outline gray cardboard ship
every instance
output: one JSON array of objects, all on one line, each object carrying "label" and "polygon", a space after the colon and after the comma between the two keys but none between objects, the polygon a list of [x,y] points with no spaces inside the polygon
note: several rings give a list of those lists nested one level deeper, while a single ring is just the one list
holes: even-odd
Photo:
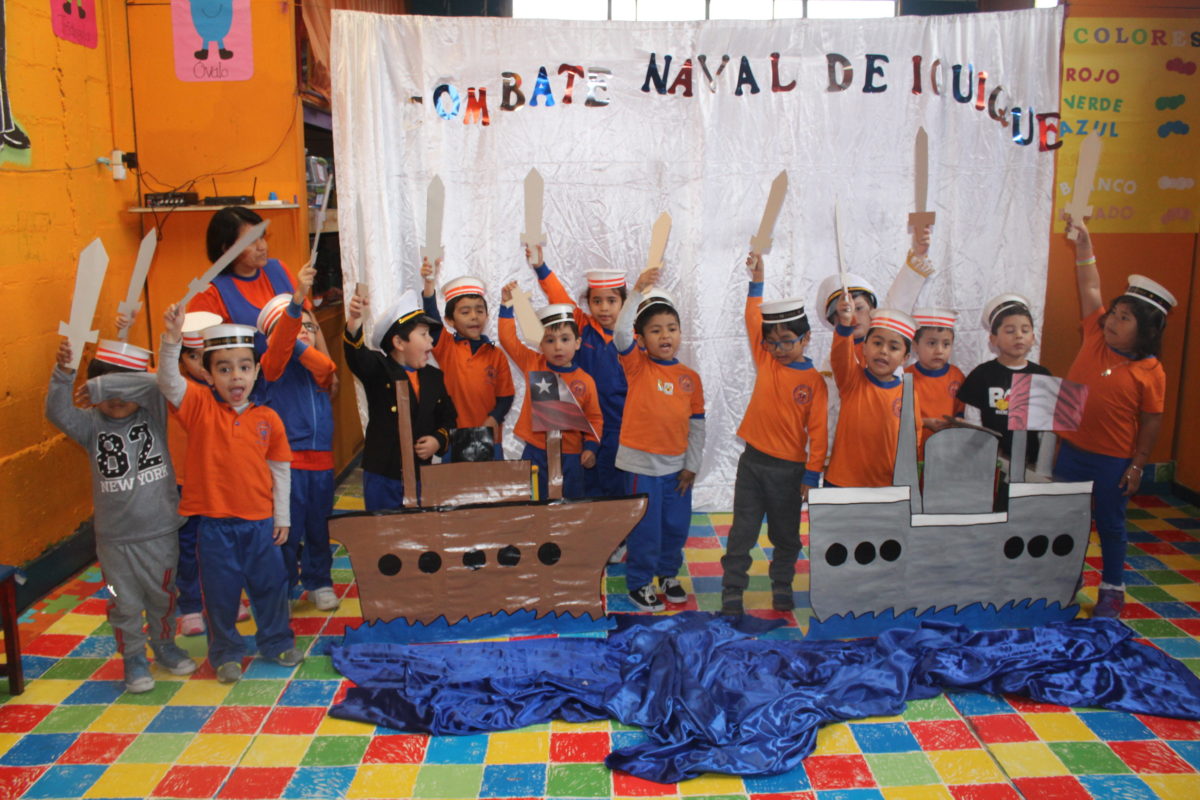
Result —
[{"label": "gray cardboard ship", "polygon": [[966,427],[950,427],[934,434],[926,441],[923,493],[918,478],[911,378],[906,374],[893,486],[874,488],[823,488],[810,490],[810,596],[813,615],[808,636],[831,638],[872,635],[891,627],[915,627],[927,620],[953,621],[974,628],[1023,627],[1073,618],[1079,609],[1073,603],[1090,535],[1091,482],[1026,481],[1024,463],[1025,431],[1014,432],[1012,468],[1007,482],[996,485],[997,438],[989,432]]}]

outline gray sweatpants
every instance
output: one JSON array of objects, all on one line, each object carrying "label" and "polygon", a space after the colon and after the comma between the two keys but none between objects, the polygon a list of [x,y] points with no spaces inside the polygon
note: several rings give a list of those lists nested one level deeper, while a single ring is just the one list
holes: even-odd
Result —
[{"label": "gray sweatpants", "polygon": [[113,629],[119,651],[123,656],[144,655],[147,640],[157,655],[162,644],[174,643],[176,618],[176,596],[175,577],[178,563],[179,545],[177,532],[145,540],[129,543],[108,543],[98,540],[96,547],[102,575],[110,596],[107,607],[108,620]]},{"label": "gray sweatpants", "polygon": [[791,585],[795,572],[795,563],[801,551],[800,524],[802,502],[801,487],[806,464],[776,458],[746,445],[738,463],[735,485],[733,519],[728,535],[726,552],[721,561],[723,572],[722,586],[745,590],[749,582],[748,572],[753,560],[750,553],[758,540],[764,514],[767,520],[768,537],[774,549],[769,569],[771,582]]}]

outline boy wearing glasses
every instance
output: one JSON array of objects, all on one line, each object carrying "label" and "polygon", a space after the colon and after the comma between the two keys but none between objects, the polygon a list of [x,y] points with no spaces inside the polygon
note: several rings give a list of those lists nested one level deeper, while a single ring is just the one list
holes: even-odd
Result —
[{"label": "boy wearing glasses", "polygon": [[282,417],[292,451],[290,505],[292,526],[282,550],[293,600],[305,589],[311,602],[319,611],[333,611],[340,603],[331,581],[332,560],[327,519],[332,513],[334,486],[332,443],[333,427],[330,390],[337,365],[314,345],[319,329],[312,312],[303,306],[315,275],[315,268],[306,265],[299,273],[295,293],[275,295],[262,309],[257,320],[258,330],[267,337],[267,349],[260,362],[266,385],[264,403]]},{"label": "boy wearing glasses", "polygon": [[807,497],[809,487],[818,486],[827,451],[827,416],[828,396],[825,380],[803,354],[810,337],[810,327],[801,297],[762,303],[764,268],[761,254],[751,252],[746,261],[751,277],[745,311],[745,323],[757,374],[752,396],[737,435],[747,443],[738,464],[735,486],[733,518],[722,563],[722,614],[736,615],[744,613],[743,594],[749,582],[750,552],[758,540],[762,519],[766,515],[769,539],[774,549],[769,569],[773,609],[787,612],[794,608],[792,583],[801,546],[799,530],[802,503]]}]

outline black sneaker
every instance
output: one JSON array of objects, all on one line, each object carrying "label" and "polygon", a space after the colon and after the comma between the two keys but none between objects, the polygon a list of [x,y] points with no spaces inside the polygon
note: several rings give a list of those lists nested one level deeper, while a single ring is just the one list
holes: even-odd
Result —
[{"label": "black sneaker", "polygon": [[721,615],[738,616],[744,614],[743,593],[741,589],[730,587],[724,587],[722,593]]},{"label": "black sneaker", "polygon": [[640,611],[653,612],[662,611],[666,608],[655,591],[652,584],[647,584],[639,589],[629,592],[629,596],[636,608]]},{"label": "black sneaker", "polygon": [[676,577],[666,577],[660,576],[658,580],[660,588],[667,602],[678,604],[687,603],[688,595]]},{"label": "black sneaker", "polygon": [[790,584],[776,583],[772,583],[772,609],[779,611],[791,611],[795,609],[794,595]]}]

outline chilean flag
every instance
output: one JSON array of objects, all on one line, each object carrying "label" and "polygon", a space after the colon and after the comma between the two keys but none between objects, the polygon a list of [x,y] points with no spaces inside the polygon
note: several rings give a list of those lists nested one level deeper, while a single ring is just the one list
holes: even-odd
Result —
[{"label": "chilean flag", "polygon": [[1009,395],[1008,426],[1009,431],[1076,431],[1081,421],[1088,393],[1086,385],[1050,376],[1030,374],[1018,374],[1013,376]]},{"label": "chilean flag", "polygon": [[595,432],[571,391],[560,379],[557,374],[551,371],[530,371],[529,376],[530,395],[531,401],[532,427],[534,431],[543,432],[551,430],[576,430],[591,432],[594,437]]}]

